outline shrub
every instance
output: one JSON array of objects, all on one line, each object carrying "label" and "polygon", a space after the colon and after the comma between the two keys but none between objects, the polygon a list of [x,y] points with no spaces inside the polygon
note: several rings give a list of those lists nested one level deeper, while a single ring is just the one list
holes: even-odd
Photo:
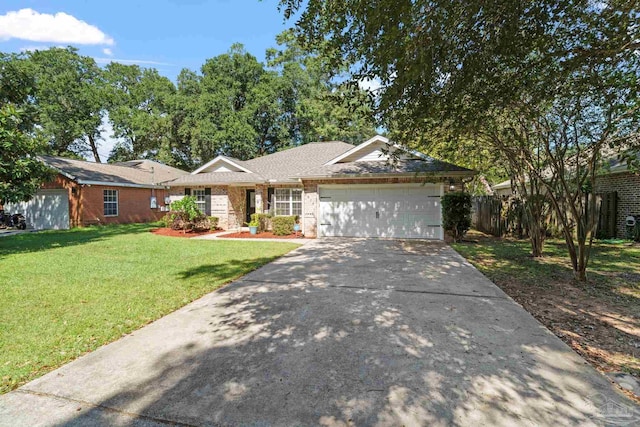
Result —
[{"label": "shrub", "polygon": [[445,231],[456,241],[460,241],[469,229],[471,225],[471,210],[472,208],[471,195],[463,192],[451,192],[444,195],[441,200],[442,206],[443,226]]},{"label": "shrub", "polygon": [[217,229],[219,221],[219,218],[214,216],[210,216],[212,217],[209,217],[210,224],[210,228],[215,230],[216,229]]},{"label": "shrub", "polygon": [[281,236],[293,234],[294,230],[294,226],[297,220],[297,216],[276,216],[271,219],[274,234]]},{"label": "shrub", "polygon": [[251,215],[251,223],[257,224],[259,233],[268,230],[271,226],[271,220],[272,216],[267,213],[255,213]]},{"label": "shrub", "polygon": [[202,212],[199,210],[194,196],[186,196],[179,200],[171,203],[171,208],[172,212],[177,213],[181,213],[184,219],[190,221],[194,221],[202,216],[203,216]]},{"label": "shrub", "polygon": [[[212,224],[211,218],[206,216],[198,209],[195,197],[191,196],[185,196],[184,198],[171,204],[172,211],[165,217],[167,222],[172,229],[177,230],[187,230],[194,229],[198,231],[211,230]],[[217,217],[215,223],[217,226]]]}]

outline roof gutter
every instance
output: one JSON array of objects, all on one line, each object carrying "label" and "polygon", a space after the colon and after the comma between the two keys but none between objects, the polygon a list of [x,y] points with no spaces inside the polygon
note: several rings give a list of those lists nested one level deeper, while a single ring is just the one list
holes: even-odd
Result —
[{"label": "roof gutter", "polygon": [[99,181],[81,180],[77,180],[77,183],[83,185],[88,185],[109,186],[122,187],[135,188],[158,189],[165,189],[170,187],[162,185],[139,184],[131,183],[109,182]]},{"label": "roof gutter", "polygon": [[461,177],[474,176],[478,173],[475,171],[453,171],[449,172],[428,172],[406,173],[390,173],[368,174],[343,174],[327,175],[305,176],[297,178],[300,180],[327,179],[361,179],[384,178],[389,178],[400,177],[404,178],[409,177],[419,177],[423,178],[434,177]]}]

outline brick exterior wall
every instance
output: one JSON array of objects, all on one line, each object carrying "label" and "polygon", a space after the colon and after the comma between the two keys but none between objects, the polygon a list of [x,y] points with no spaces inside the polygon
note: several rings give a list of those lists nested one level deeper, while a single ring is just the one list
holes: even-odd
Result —
[{"label": "brick exterior wall", "polygon": [[[168,191],[163,189],[152,189],[94,185],[90,186],[82,186],[80,193],[81,203],[82,207],[81,212],[81,225],[104,224],[115,224],[149,222],[161,219],[165,212],[160,211],[160,206],[164,205],[164,198],[168,195]],[[103,190],[107,189],[118,190],[118,216],[104,216],[104,197]],[[151,209],[150,204],[151,195],[157,197],[157,204],[158,208]]]},{"label": "brick exterior wall", "polygon": [[[67,189],[69,198],[69,212],[70,226],[75,227],[99,224],[149,222],[159,220],[164,214],[159,208],[164,204],[164,198],[168,195],[168,191],[163,189],[153,189],[92,185],[80,185],[60,174],[51,181],[43,184],[42,189]],[[104,198],[103,189],[112,189],[118,191],[118,216],[104,216]],[[153,194],[157,197],[158,208],[150,209],[150,198]]]},{"label": "brick exterior wall", "polygon": [[628,172],[605,175],[597,178],[596,185],[596,192],[599,193],[618,191],[617,226],[617,237],[622,238],[626,237],[626,227],[625,225],[626,217],[630,215],[640,215],[640,175],[635,174]]}]

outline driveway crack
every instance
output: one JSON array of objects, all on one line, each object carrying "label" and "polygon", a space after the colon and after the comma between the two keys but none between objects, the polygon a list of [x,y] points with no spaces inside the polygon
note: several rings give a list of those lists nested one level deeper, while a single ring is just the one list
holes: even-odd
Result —
[{"label": "driveway crack", "polygon": [[52,393],[40,392],[34,390],[24,389],[18,389],[12,392],[17,393],[27,394],[71,402],[82,405],[101,409],[106,411],[124,415],[134,418],[150,421],[170,426],[183,427],[196,427],[195,425],[174,421],[164,419],[125,411],[101,404],[98,404],[82,400],[58,395]]}]

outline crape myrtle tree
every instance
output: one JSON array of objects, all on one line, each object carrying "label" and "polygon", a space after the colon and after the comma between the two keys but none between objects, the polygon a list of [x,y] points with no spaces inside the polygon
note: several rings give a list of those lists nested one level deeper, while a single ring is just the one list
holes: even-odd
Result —
[{"label": "crape myrtle tree", "polygon": [[296,26],[299,39],[352,66],[352,80],[377,79],[381,82],[376,110],[398,140],[414,147],[428,148],[432,134],[443,134],[455,138],[470,138],[492,147],[503,156],[522,195],[526,185],[537,187],[528,201],[532,215],[543,210],[533,206],[543,194],[561,224],[576,279],[584,281],[596,222],[595,178],[601,167],[603,156],[637,150],[640,26],[638,2],[626,0],[595,1],[589,0],[518,2],[372,0],[282,0],[280,5],[287,17],[298,15]]}]

